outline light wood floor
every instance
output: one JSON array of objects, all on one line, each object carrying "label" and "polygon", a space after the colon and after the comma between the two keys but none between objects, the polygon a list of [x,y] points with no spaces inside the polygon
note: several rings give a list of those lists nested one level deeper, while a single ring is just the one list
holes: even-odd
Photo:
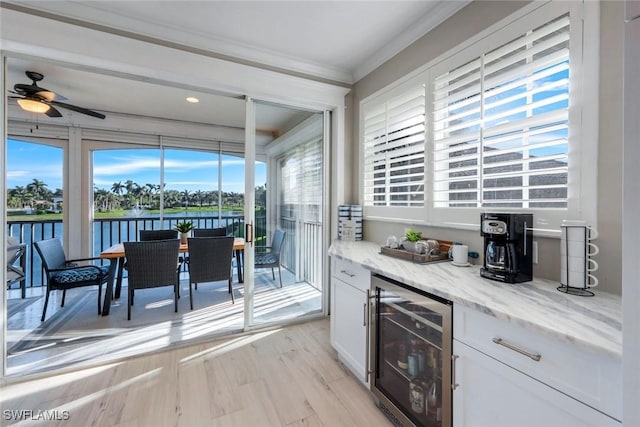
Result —
[{"label": "light wood floor", "polygon": [[[324,319],[217,341],[55,376],[4,386],[1,394],[2,426],[16,423],[7,416],[11,410],[51,411],[62,419],[67,413],[70,419],[36,425],[83,426],[386,426],[391,425],[374,403],[368,391],[338,361],[329,341],[329,320]],[[27,422],[16,425],[35,425]]]}]

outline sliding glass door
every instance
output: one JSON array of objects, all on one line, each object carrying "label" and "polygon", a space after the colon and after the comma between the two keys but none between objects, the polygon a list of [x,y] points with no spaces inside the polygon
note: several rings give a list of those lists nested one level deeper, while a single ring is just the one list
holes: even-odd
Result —
[{"label": "sliding glass door", "polygon": [[323,250],[325,191],[324,120],[323,113],[250,100],[247,104],[248,120],[253,117],[253,124],[247,124],[247,132],[253,125],[252,136],[247,138],[246,154],[247,168],[245,190],[245,215],[247,219],[248,242],[245,259],[245,303],[247,308],[245,316],[248,328],[277,323],[283,323],[302,317],[323,313],[323,294],[322,275],[324,264]]}]

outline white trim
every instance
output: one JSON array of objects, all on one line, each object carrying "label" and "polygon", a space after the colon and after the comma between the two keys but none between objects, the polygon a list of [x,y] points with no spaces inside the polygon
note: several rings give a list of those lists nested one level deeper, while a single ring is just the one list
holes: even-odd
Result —
[{"label": "white trim", "polygon": [[329,246],[332,240],[330,198],[326,190],[330,189],[332,182],[330,174],[331,169],[332,135],[331,137],[332,121],[332,113],[326,109],[323,113],[323,129],[322,133],[323,139],[323,179],[322,204],[323,208],[322,217],[322,295],[322,312],[325,316],[329,314],[330,282],[330,269]]},{"label": "white trim", "polygon": [[[75,167],[83,164],[82,159],[82,131],[77,128],[69,128],[68,147],[64,149],[63,174],[63,234],[68,257],[72,259],[84,257],[83,250],[87,249],[88,242],[82,240],[83,232],[90,228],[85,209],[92,210],[93,205],[88,203],[92,198],[87,199],[87,194],[82,189],[88,187],[89,191],[93,192],[93,181],[83,181],[82,176],[82,167]],[[79,199],[80,203],[71,203]],[[91,183],[87,187],[86,182]],[[81,226],[72,226],[72,224]]]},{"label": "white trim", "polygon": [[[245,101],[246,105],[245,130],[245,190],[244,192],[245,232],[247,228],[245,224],[250,224],[253,228],[255,225],[255,129],[256,107],[255,101],[248,96]],[[254,322],[254,261],[255,257],[254,250],[255,245],[253,241],[245,243],[244,258],[244,290],[245,294],[244,299],[244,330],[248,330],[256,326]]]},{"label": "white trim", "polygon": [[[0,269],[0,278],[3,285],[0,289],[0,350],[2,353],[0,357],[0,386],[4,383],[4,379],[7,374],[7,339],[6,279],[6,268]],[[0,175],[0,188],[6,189],[7,147],[6,149],[8,121],[6,112],[7,102],[7,97],[3,95],[3,100],[0,103],[0,137],[2,138],[0,142],[0,170],[3,171]],[[7,93],[6,71],[7,59],[5,55],[0,50],[0,92],[3,94]],[[6,222],[7,218],[5,205],[3,202],[4,209],[0,209],[0,221],[3,225],[0,230],[0,241],[4,243],[6,240]],[[6,249],[0,252],[0,265],[6,266]]]},{"label": "white trim", "polygon": [[[623,358],[622,363],[623,377],[623,422],[625,426],[640,426],[640,407],[638,403],[637,392],[640,387],[640,335],[638,331],[640,327],[640,289],[638,285],[640,274],[640,248],[637,243],[640,239],[640,170],[640,120],[640,81],[638,77],[640,70],[640,48],[637,42],[640,38],[640,19],[636,18],[625,25],[624,68],[624,82],[623,86],[624,100],[623,146],[622,219],[622,270]],[[637,16],[640,11],[640,2],[627,2],[629,17]]]},{"label": "white trim", "polygon": [[[99,31],[72,25],[7,9],[2,9],[2,45],[8,55],[25,55],[80,68],[137,79],[179,84],[186,82],[193,86],[237,97],[247,94],[253,98],[295,106],[303,101],[306,107],[321,110],[344,104],[344,97],[350,89],[344,87],[294,76],[166,47]],[[28,27],[35,31],[23,31]],[[166,60],[169,53],[172,60]],[[96,45],[101,48],[96,52]]]}]

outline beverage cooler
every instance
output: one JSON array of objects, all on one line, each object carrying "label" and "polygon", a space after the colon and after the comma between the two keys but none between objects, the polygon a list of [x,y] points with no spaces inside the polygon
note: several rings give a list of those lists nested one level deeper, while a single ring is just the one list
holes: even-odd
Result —
[{"label": "beverage cooler", "polygon": [[372,393],[379,401],[379,406],[396,425],[410,426],[447,427],[452,425],[451,357],[452,353],[452,302],[412,288],[393,280],[375,274],[372,278],[373,304],[370,344],[371,368],[370,384]]}]

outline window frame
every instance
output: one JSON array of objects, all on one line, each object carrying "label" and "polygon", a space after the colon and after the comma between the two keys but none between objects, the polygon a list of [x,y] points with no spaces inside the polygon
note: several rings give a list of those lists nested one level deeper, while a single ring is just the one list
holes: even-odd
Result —
[{"label": "window frame", "polygon": [[[408,208],[364,206],[364,218],[392,222],[401,222],[419,225],[474,230],[479,230],[479,217],[481,212],[512,212],[533,213],[537,235],[557,237],[562,219],[581,219],[593,224],[597,224],[597,177],[599,94],[599,5],[594,2],[548,2],[543,4],[535,3],[524,7],[481,33],[426,64],[417,70],[364,99],[360,103],[359,137],[360,169],[360,203],[364,202],[364,110],[397,95],[409,83],[422,78],[426,88],[425,189],[425,208]],[[522,35],[522,28],[532,29],[544,24],[569,12],[570,26],[570,53],[569,133],[568,156],[569,161],[568,209],[541,208],[435,208],[433,202],[433,130],[431,124],[433,97],[431,90],[434,78],[447,70],[451,70]]]}]

